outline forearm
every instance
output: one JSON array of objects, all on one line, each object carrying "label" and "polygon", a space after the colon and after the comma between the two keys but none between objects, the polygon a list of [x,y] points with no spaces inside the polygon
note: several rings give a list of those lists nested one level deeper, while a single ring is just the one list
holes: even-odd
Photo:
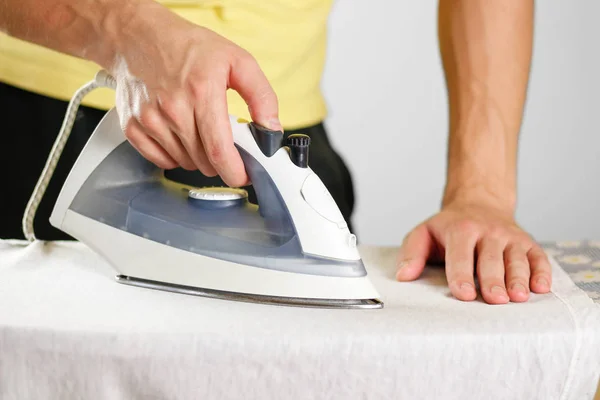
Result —
[{"label": "forearm", "polygon": [[439,0],[439,39],[449,98],[449,118],[448,173],[444,204],[463,198],[489,197],[514,211],[516,200],[516,172],[518,140],[526,94],[531,59],[533,28],[533,0]]},{"label": "forearm", "polygon": [[0,0],[0,31],[17,38],[77,57],[93,61],[104,67],[108,66],[114,61],[119,33],[135,13],[136,6],[147,1],[129,0],[7,0]]}]

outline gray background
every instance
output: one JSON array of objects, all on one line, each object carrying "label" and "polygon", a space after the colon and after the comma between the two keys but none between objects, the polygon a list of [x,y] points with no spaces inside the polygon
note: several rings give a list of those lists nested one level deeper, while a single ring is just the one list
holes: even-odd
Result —
[{"label": "gray background", "polygon": [[[357,207],[354,221],[359,239],[366,244],[394,245],[399,243],[406,232],[438,209],[445,179],[447,128],[446,92],[437,41],[437,1],[401,2],[393,0],[370,2],[355,0],[336,0],[329,24],[329,49],[323,85],[330,111],[327,123],[332,139],[350,165],[356,181]],[[533,64],[519,153],[519,197],[517,215],[518,221],[539,240],[600,239],[600,195],[598,188],[600,163],[600,1],[594,0],[571,2],[556,0],[537,1]]]}]

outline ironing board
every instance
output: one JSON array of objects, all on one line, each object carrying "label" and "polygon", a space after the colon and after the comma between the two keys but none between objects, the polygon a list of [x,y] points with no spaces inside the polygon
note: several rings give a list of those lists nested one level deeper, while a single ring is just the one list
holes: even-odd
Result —
[{"label": "ironing board", "polygon": [[[596,303],[600,303],[600,239],[593,241],[571,241],[549,242],[541,243],[546,253],[557,259],[564,270],[578,287],[582,290]],[[600,400],[600,381],[594,399],[595,400]]]},{"label": "ironing board", "polygon": [[571,241],[545,242],[541,243],[546,253],[554,257],[577,286],[588,294],[596,303],[600,303],[600,240],[594,241],[591,240],[587,241]]},{"label": "ironing board", "polygon": [[395,248],[363,247],[361,251],[370,274],[386,303],[383,310],[320,310],[256,305],[200,298],[119,285],[112,280],[112,269],[80,243],[33,244],[27,247],[22,242],[0,241],[0,399],[25,399],[313,399],[540,399],[581,400],[593,398],[600,370],[600,248],[599,242],[543,243],[547,252],[554,257],[554,294],[534,295],[529,303],[489,306],[479,300],[471,303],[458,302],[449,295],[442,269],[429,267],[421,280],[407,284],[393,281]]}]

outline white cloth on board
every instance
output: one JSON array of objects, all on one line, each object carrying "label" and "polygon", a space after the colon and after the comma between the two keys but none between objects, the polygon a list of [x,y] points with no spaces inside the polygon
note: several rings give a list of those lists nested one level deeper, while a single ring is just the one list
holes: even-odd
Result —
[{"label": "white cloth on board", "polygon": [[395,248],[361,247],[362,254],[370,276],[386,305],[381,310],[328,310],[270,306],[210,299],[127,286],[114,282],[114,270],[81,243],[0,241],[0,398],[4,400],[23,399],[335,399],[475,399],[580,400],[593,398],[600,370],[600,310],[554,262],[553,294],[535,295],[527,303],[492,306],[481,301],[459,302],[450,296],[442,268],[428,268],[421,279],[407,284],[394,281]]}]

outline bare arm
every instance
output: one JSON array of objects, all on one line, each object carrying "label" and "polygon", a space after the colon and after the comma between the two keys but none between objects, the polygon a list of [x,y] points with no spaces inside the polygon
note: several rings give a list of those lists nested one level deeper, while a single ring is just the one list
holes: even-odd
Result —
[{"label": "bare arm", "polygon": [[531,292],[547,293],[551,286],[551,267],[543,249],[515,222],[517,148],[531,60],[533,23],[533,0],[439,0],[439,42],[448,88],[450,115],[447,182],[441,211],[419,225],[405,237],[399,256],[398,281],[416,280],[428,261],[444,261],[449,288],[456,298],[466,301],[477,299],[473,271],[477,275],[480,291],[485,301],[492,304],[527,301]]},{"label": "bare arm", "polygon": [[449,93],[450,119],[449,154],[447,183],[444,204],[466,197],[495,199],[501,207],[514,213],[516,199],[516,172],[518,137],[521,124],[531,59],[533,28],[533,0],[507,0],[499,1],[477,0],[439,0],[439,42]]},{"label": "bare arm", "polygon": [[0,30],[11,36],[77,57],[91,60],[104,67],[108,66],[114,60],[116,44],[111,42],[117,35],[117,31],[134,7],[134,1],[101,0],[0,0]]},{"label": "bare arm", "polygon": [[254,58],[247,52],[222,36],[186,20],[153,0],[0,0],[0,29],[10,35],[64,53],[95,62],[113,74],[117,81],[116,105],[126,137],[142,155],[162,168],[169,169],[179,166],[189,170],[197,169],[208,176],[220,175],[229,186],[242,186],[249,181],[241,158],[234,144],[229,120],[226,93],[228,89],[235,89],[246,102],[253,120],[259,124],[275,130],[282,130],[278,117],[278,100],[268,80]]}]

